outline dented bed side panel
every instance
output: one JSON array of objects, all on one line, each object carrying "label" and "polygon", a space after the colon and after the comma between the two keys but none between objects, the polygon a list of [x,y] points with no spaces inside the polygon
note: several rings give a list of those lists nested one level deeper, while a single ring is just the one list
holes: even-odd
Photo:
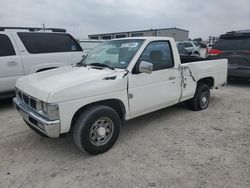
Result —
[{"label": "dented bed side panel", "polygon": [[220,59],[218,60],[210,60],[197,62],[193,62],[185,64],[184,66],[188,66],[195,81],[199,81],[201,79],[211,77],[214,79],[214,87],[218,87],[226,83],[227,79],[227,74],[228,60],[226,59]]}]

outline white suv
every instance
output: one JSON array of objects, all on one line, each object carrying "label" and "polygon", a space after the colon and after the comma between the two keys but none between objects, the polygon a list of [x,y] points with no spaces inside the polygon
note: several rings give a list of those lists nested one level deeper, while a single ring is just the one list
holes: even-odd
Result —
[{"label": "white suv", "polygon": [[22,76],[29,74],[34,73],[75,63],[82,59],[83,51],[80,46],[72,36],[66,33],[66,30],[62,29],[51,28],[44,30],[40,28],[31,28],[9,27],[0,27],[0,98],[10,97],[14,92],[16,80]]},{"label": "white suv", "polygon": [[177,42],[177,45],[181,45],[182,46],[188,51],[189,55],[194,55],[192,54],[197,55],[199,56],[200,54],[200,47],[195,43],[192,41],[184,41],[180,42]]},{"label": "white suv", "polygon": [[86,55],[98,45],[104,42],[106,40],[96,40],[88,39],[86,40],[79,40],[79,43],[82,48],[84,52],[84,55]]}]

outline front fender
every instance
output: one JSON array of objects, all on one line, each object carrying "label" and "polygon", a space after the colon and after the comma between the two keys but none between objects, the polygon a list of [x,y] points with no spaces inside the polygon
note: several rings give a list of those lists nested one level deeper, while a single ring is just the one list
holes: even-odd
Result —
[{"label": "front fender", "polygon": [[76,112],[81,108],[89,104],[98,102],[99,101],[117,99],[115,100],[120,100],[123,104],[125,108],[126,113],[125,115],[125,119],[127,119],[129,110],[127,96],[127,91],[125,90],[120,90],[122,91],[117,91],[112,93],[84,98],[72,101],[68,101],[60,103],[59,104],[59,110],[61,126],[61,134],[69,132],[71,124],[71,122]]}]

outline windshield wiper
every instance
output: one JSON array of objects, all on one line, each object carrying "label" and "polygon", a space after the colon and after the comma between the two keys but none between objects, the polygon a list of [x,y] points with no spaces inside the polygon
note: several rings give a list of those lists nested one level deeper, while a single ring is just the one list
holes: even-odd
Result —
[{"label": "windshield wiper", "polygon": [[86,67],[86,64],[82,63],[83,62],[79,62],[74,65],[77,67],[82,67],[82,66]]},{"label": "windshield wiper", "polygon": [[88,54],[87,54],[83,56],[81,60],[77,63],[76,62],[75,66],[80,67],[84,66],[85,67],[86,67],[86,63],[84,63],[84,61],[86,58]]},{"label": "windshield wiper", "polygon": [[100,63],[92,63],[87,65],[93,66],[104,67],[108,68],[112,70],[116,70],[114,68],[108,65]]}]

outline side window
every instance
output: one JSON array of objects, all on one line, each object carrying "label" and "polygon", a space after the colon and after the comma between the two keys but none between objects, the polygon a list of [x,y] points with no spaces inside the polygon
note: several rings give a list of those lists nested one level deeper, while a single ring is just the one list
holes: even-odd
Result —
[{"label": "side window", "polygon": [[15,52],[12,44],[9,38],[8,37],[8,36],[1,34],[0,35],[0,57],[7,56],[11,56],[15,55]]},{"label": "side window", "polygon": [[160,41],[158,42],[151,42],[146,48],[139,59],[139,62],[144,61],[145,61],[149,62],[153,64],[153,71],[155,71],[165,69],[172,68],[174,65],[171,48],[169,42],[165,41],[166,42]]},{"label": "side window", "polygon": [[46,53],[67,52],[78,51],[82,51],[81,47],[80,46],[76,41],[74,38],[67,34],[53,33],[29,33],[19,32],[18,35],[23,43],[28,52],[32,54]]}]

